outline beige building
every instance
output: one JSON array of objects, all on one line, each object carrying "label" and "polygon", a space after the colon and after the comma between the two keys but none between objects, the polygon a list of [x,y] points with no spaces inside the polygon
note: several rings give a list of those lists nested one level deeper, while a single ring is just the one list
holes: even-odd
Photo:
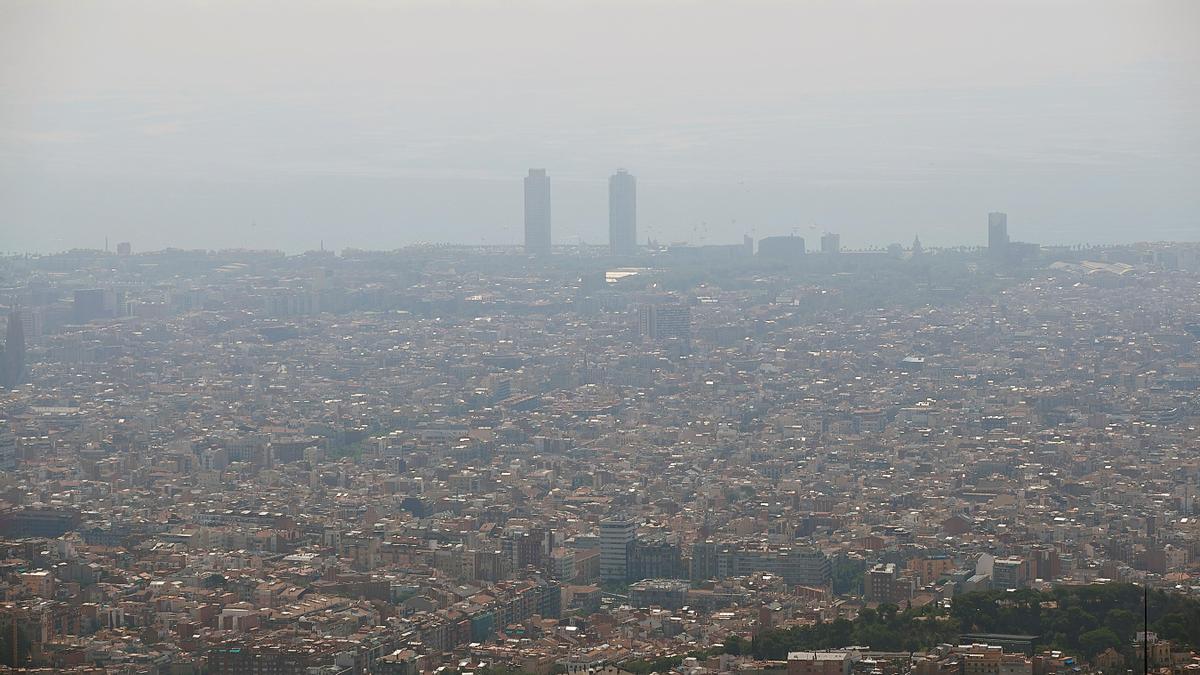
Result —
[{"label": "beige building", "polygon": [[849,675],[851,667],[851,653],[843,651],[830,651],[828,652],[789,652],[787,659],[787,675]]}]

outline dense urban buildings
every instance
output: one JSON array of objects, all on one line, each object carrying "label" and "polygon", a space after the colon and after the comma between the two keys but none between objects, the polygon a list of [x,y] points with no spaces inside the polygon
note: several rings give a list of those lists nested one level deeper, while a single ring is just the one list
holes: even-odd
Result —
[{"label": "dense urban buildings", "polygon": [[[978,248],[911,245],[856,250],[827,235],[814,255],[796,235],[727,244],[590,247],[551,256],[547,238],[520,247],[420,247],[389,252],[137,251],[134,247],[0,258],[6,386],[0,393],[0,667],[34,672],[199,674],[558,673],[1035,675],[1127,672],[1196,674],[1200,607],[1200,294],[1200,244],[1056,247],[1009,243],[993,216]],[[527,181],[527,224],[549,223],[547,178],[535,170]]]}]

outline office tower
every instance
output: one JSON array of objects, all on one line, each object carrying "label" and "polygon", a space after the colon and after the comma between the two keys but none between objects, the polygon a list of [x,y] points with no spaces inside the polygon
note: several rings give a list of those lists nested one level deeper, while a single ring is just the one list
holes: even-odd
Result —
[{"label": "office tower", "polygon": [[821,249],[822,253],[835,254],[840,252],[840,235],[835,233],[824,233],[821,238]]},{"label": "office tower", "polygon": [[571,549],[559,547],[554,549],[550,555],[550,565],[548,573],[551,578],[567,582],[571,582],[575,580],[577,574],[575,563],[575,552]]},{"label": "office tower", "polygon": [[988,213],[988,253],[991,258],[1002,259],[1006,257],[1009,240],[1007,229],[1007,217],[1005,213],[999,212]]},{"label": "office tower", "polygon": [[[780,575],[786,583],[813,586],[825,586],[831,584],[831,564],[827,556],[818,549],[806,547],[796,548],[783,547],[777,550],[767,552],[760,549],[738,551],[728,563],[729,574],[724,576],[745,576],[750,570],[771,572]],[[719,569],[721,565],[720,559],[718,563]]]},{"label": "office tower", "polygon": [[544,528],[536,527],[530,531],[514,533],[505,543],[506,547],[510,547],[510,555],[514,570],[521,570],[527,567],[532,567],[542,571],[546,566],[548,553],[547,546],[547,541],[552,541],[552,537]]},{"label": "office tower", "polygon": [[628,568],[629,551],[635,539],[636,533],[636,521],[627,516],[613,516],[600,522],[600,576],[603,582],[625,582]]},{"label": "office tower", "polygon": [[92,320],[112,316],[109,310],[110,302],[110,293],[104,289],[79,289],[74,291],[73,302],[73,320],[77,323],[85,323]]},{"label": "office tower", "polygon": [[610,246],[613,254],[626,256],[635,254],[637,233],[636,212],[636,179],[625,170],[621,169],[609,179],[609,206]]},{"label": "office tower", "polygon": [[5,340],[0,367],[0,386],[6,389],[11,389],[24,382],[26,350],[24,333],[21,314],[14,308],[9,315],[5,336]]},{"label": "office tower", "polygon": [[4,421],[0,421],[0,470],[9,471],[15,469],[18,463],[18,451],[16,435],[12,432],[8,422]]},{"label": "office tower", "polygon": [[551,203],[550,180],[545,169],[530,169],[524,180],[525,249],[528,254],[547,255],[551,252]]},{"label": "office tower", "polygon": [[804,237],[792,236],[774,236],[761,239],[758,246],[758,254],[760,258],[786,261],[794,261],[803,257],[806,253],[806,246]]},{"label": "office tower", "polygon": [[991,584],[993,590],[1014,590],[1024,586],[1028,577],[1028,562],[1021,557],[1011,557],[1007,558],[998,558],[994,560]]},{"label": "office tower", "polygon": [[864,576],[864,599],[870,602],[887,603],[901,605],[912,598],[915,590],[914,577],[910,574],[900,569],[893,563],[878,563],[868,570]]},{"label": "office tower", "polygon": [[646,540],[638,539],[630,546],[627,564],[627,577],[631,582],[646,579],[679,578],[686,575],[683,567],[680,547],[660,535]]},{"label": "office tower", "polygon": [[767,572],[779,575],[786,583],[818,587],[828,586],[832,581],[832,565],[829,558],[819,549],[811,547],[765,546],[749,542],[722,544],[710,542],[693,544],[691,575],[692,580],[717,579],[744,576],[757,572]]},{"label": "office tower", "polygon": [[1047,546],[1038,545],[1030,548],[1031,560],[1031,573],[1034,578],[1049,581],[1056,579],[1062,574],[1062,564],[1057,550]]},{"label": "office tower", "polygon": [[689,341],[691,337],[691,322],[690,307],[685,304],[649,304],[639,307],[639,333],[643,338],[655,341],[674,339]]},{"label": "office tower", "polygon": [[721,548],[719,544],[709,541],[701,542],[697,541],[692,547],[690,563],[689,578],[694,581],[701,581],[719,578],[718,559]]}]

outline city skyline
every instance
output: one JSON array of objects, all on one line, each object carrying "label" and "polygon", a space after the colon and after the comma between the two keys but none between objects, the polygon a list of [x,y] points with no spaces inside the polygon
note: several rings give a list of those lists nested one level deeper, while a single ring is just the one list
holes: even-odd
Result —
[{"label": "city skyline", "polygon": [[0,671],[97,675],[1200,675],[1200,51],[1200,0],[0,0]]},{"label": "city skyline", "polygon": [[1197,235],[1200,93],[1195,2],[961,2],[898,0],[883,7],[861,3],[546,3],[523,0],[474,8],[453,2],[298,4],[284,12],[270,2],[158,3],[122,0],[95,5],[15,0],[6,4],[0,35],[0,250],[47,252],[109,240],[139,242],[142,250],[171,246],[307,249],[317,246],[388,249],[421,242],[522,243],[522,197],[512,184],[531,167],[549,166],[554,177],[554,241],[607,242],[605,179],[615,167],[628,166],[639,175],[638,240],[736,242],[740,237],[838,232],[849,249],[919,231],[926,246],[987,242],[975,225],[977,212],[1001,208],[1022,216],[1011,237],[1051,244],[1191,239]]},{"label": "city skyline", "polygon": [[7,485],[0,503],[0,666],[20,664],[68,674],[129,673],[444,675],[450,667],[516,675],[584,672],[577,664],[603,664],[606,672],[716,675],[750,671],[797,675],[943,674],[1102,675],[1150,661],[1157,675],[1190,675],[1200,664],[1193,616],[1200,616],[1197,431],[1200,427],[1200,242],[1064,250],[1003,238],[1006,214],[980,212],[976,227],[998,246],[930,254],[923,248],[851,253],[830,233],[809,256],[801,236],[764,237],[757,252],[742,244],[666,248],[645,256],[534,256],[450,246],[289,256],[265,250],[141,250],[119,241],[116,254],[84,250],[46,256],[0,256],[0,470]]}]

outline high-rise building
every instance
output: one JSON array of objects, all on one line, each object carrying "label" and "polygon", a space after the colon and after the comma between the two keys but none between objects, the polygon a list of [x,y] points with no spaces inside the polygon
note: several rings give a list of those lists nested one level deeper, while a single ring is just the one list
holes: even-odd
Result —
[{"label": "high-rise building", "polygon": [[1028,577],[1029,564],[1025,559],[1018,557],[994,559],[991,585],[994,590],[1014,590],[1024,586]]},{"label": "high-rise building", "polygon": [[806,253],[804,237],[792,236],[774,236],[761,239],[758,246],[758,254],[760,258],[784,261],[796,261],[802,258]]},{"label": "high-rise building", "polygon": [[16,435],[10,429],[7,422],[0,421],[0,470],[9,471],[15,469],[17,465],[18,451]]},{"label": "high-rise building", "polygon": [[691,314],[689,305],[681,303],[675,304],[647,304],[638,308],[638,326],[640,335],[645,339],[656,341],[675,339],[689,341],[691,337]]},{"label": "high-rise building", "polygon": [[912,598],[915,586],[913,577],[903,572],[893,563],[880,563],[875,565],[864,574],[864,599],[869,602],[887,603],[899,605]]},{"label": "high-rise building", "polygon": [[550,555],[550,562],[549,573],[551,578],[569,583],[574,581],[576,577],[575,556],[574,550],[560,547],[553,550]]},{"label": "high-rise building", "polygon": [[551,199],[550,180],[545,169],[530,169],[524,180],[524,207],[525,221],[524,240],[526,252],[531,254],[546,255],[551,252]]},{"label": "high-rise building", "polygon": [[85,323],[96,319],[112,317],[113,313],[111,307],[116,303],[113,299],[114,295],[110,290],[95,288],[97,289],[78,289],[74,291],[73,302],[73,320],[78,323]]},{"label": "high-rise building", "polygon": [[923,557],[913,558],[908,561],[907,568],[917,576],[917,581],[921,584],[929,584],[948,574],[954,570],[956,566],[955,562],[950,556],[943,554],[936,554]]},{"label": "high-rise building", "polygon": [[637,233],[636,210],[636,178],[623,169],[619,169],[609,180],[609,209],[610,241],[611,250],[614,255],[633,255],[636,250]]},{"label": "high-rise building", "polygon": [[647,539],[637,539],[630,547],[627,562],[627,578],[630,582],[646,579],[671,579],[686,576],[683,568],[680,547],[660,536]]},{"label": "high-rise building", "polygon": [[754,544],[698,542],[692,546],[691,575],[692,580],[715,579],[746,575],[761,571],[777,574],[787,583],[819,587],[830,586],[832,579],[832,564],[822,550],[811,547],[761,546]]},{"label": "high-rise building", "polygon": [[1058,551],[1047,546],[1038,545],[1030,548],[1031,575],[1035,578],[1050,581],[1058,578],[1062,572],[1062,565]]},{"label": "high-rise building", "polygon": [[718,555],[722,548],[720,544],[709,541],[699,542],[693,544],[691,552],[689,576],[692,581],[700,581],[718,578]]},{"label": "high-rise building", "polygon": [[602,581],[624,583],[627,577],[629,553],[636,536],[637,522],[629,516],[613,516],[600,522],[600,576]]},{"label": "high-rise building", "polygon": [[1001,259],[1006,258],[1009,241],[1007,229],[1007,214],[1000,212],[990,212],[988,216],[988,253],[991,258]]},{"label": "high-rise building", "polygon": [[21,313],[14,309],[9,313],[5,335],[5,341],[0,364],[0,386],[7,389],[11,389],[24,381],[26,365],[26,346]]},{"label": "high-rise building", "polygon": [[824,233],[820,239],[822,253],[831,254],[835,254],[840,252],[840,235],[835,233]]}]

